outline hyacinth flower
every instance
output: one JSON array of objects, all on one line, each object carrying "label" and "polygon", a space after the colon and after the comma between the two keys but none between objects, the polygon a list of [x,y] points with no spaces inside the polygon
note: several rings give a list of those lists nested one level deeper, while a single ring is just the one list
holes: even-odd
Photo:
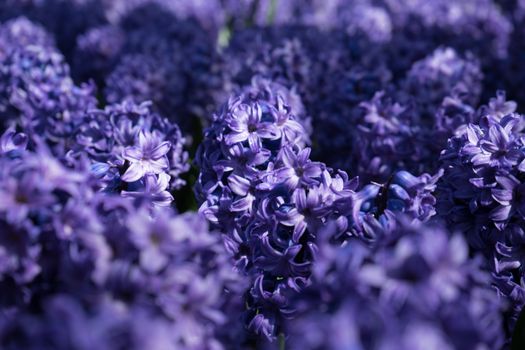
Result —
[{"label": "hyacinth flower", "polygon": [[[0,206],[0,259],[3,263],[0,269],[0,284],[9,291],[1,301],[0,307],[6,318],[0,322],[0,342],[4,348],[39,348],[44,344],[52,344],[58,348],[82,347],[85,340],[72,328],[67,335],[59,325],[63,320],[54,318],[53,313],[60,309],[68,324],[100,331],[92,340],[99,341],[102,348],[112,349],[115,338],[103,335],[121,326],[139,344],[143,344],[136,329],[143,322],[154,322],[166,335],[160,342],[168,348],[222,348],[243,340],[240,324],[240,298],[246,287],[242,277],[233,271],[230,256],[223,246],[220,235],[209,231],[205,219],[194,213],[177,216],[172,209],[156,210],[120,196],[98,191],[99,182],[89,170],[89,160],[81,159],[67,167],[53,156],[42,141],[38,141],[36,151],[25,150],[24,135],[10,130],[0,138],[6,146],[1,153],[0,191],[4,200]],[[120,313],[115,314],[114,304],[119,306]]]},{"label": "hyacinth flower", "polygon": [[[103,1],[97,0],[88,0],[84,1],[70,0],[65,1],[61,0],[55,0],[35,1],[33,0],[20,2],[15,0],[6,0],[0,6],[0,20],[3,21],[20,16],[25,16],[35,23],[38,23],[45,28],[48,32],[52,34],[60,50],[66,56],[70,58],[74,50],[77,37],[92,27],[99,26],[107,22],[104,12],[104,6]],[[61,17],[61,21],[56,20]],[[89,16],[85,15],[89,12]]]},{"label": "hyacinth flower", "polygon": [[225,233],[225,243],[236,260],[236,266],[251,278],[253,285],[247,297],[248,328],[271,339],[278,334],[284,315],[292,311],[287,308],[291,296],[299,292],[307,282],[315,251],[314,238],[317,231],[329,217],[341,222],[341,229],[345,230],[347,219],[337,210],[336,202],[342,198],[352,195],[357,185],[356,179],[350,180],[346,173],[329,171],[324,164],[309,160],[310,149],[304,147],[308,136],[281,95],[272,100],[257,99],[244,94],[230,99],[214,117],[214,121],[206,131],[204,141],[198,152],[197,163],[200,168],[199,180],[195,190],[201,204],[200,210],[213,225]]},{"label": "hyacinth flower", "polygon": [[[1,303],[3,312],[28,305],[41,287],[42,277],[55,269],[57,260],[49,259],[57,253],[56,249],[65,249],[65,245],[58,244],[60,240],[67,241],[71,249],[77,249],[85,253],[98,251],[102,261],[108,253],[103,243],[83,233],[88,232],[99,232],[100,225],[94,220],[90,209],[84,207],[79,199],[92,197],[96,182],[79,164],[78,168],[65,168],[58,159],[54,158],[41,140],[37,152],[26,151],[27,137],[9,130],[1,138],[2,144],[7,145],[0,153],[1,170],[0,179],[0,190],[3,200],[0,206],[0,224],[2,228],[0,248],[3,263],[0,279],[3,286],[11,291]],[[103,273],[104,267],[100,263],[97,268],[85,273],[82,277],[95,282]],[[62,281],[64,286],[73,286],[77,278]],[[18,293],[23,293],[25,297],[19,298]],[[71,261],[70,268],[76,263]]]},{"label": "hyacinth flower", "polygon": [[142,200],[149,200],[158,205],[164,206],[169,205],[173,199],[171,192],[182,187],[185,183],[181,175],[189,170],[188,155],[184,149],[185,141],[178,126],[163,118],[150,110],[151,103],[147,102],[137,105],[129,100],[119,104],[109,105],[103,110],[91,110],[84,115],[82,124],[78,129],[75,136],[75,143],[67,158],[74,163],[78,158],[87,157],[91,162],[92,172],[101,179],[101,186],[104,191],[121,193],[125,196],[132,197]]},{"label": "hyacinth flower", "polygon": [[[498,287],[503,295],[507,296],[511,301],[523,305],[521,300],[509,294],[519,285],[519,280],[523,274],[523,228],[524,220],[522,175],[525,168],[525,154],[523,150],[525,139],[523,131],[523,116],[514,113],[516,105],[511,102],[505,102],[504,94],[500,93],[488,106],[481,108],[479,112],[481,116],[479,124],[469,124],[456,136],[450,139],[447,148],[441,153],[441,160],[445,171],[442,182],[438,185],[438,200],[437,207],[440,215],[452,229],[462,230],[473,249],[483,252],[489,261],[489,266],[498,277]],[[511,319],[515,319],[520,307],[515,306]]]},{"label": "hyacinth flower", "polygon": [[457,51],[449,47],[442,47],[435,50],[425,58],[414,63],[408,73],[403,83],[405,92],[413,97],[414,101],[418,106],[418,111],[424,115],[422,117],[423,121],[428,123],[432,122],[433,117],[444,98],[454,90],[460,90],[464,92],[462,96],[464,103],[468,104],[472,106],[476,106],[481,94],[483,75],[481,71],[480,63],[471,55],[460,56]]},{"label": "hyacinth flower", "polygon": [[[204,120],[213,107],[214,95],[222,86],[221,78],[214,65],[216,59],[215,40],[193,17],[177,13],[171,2],[159,1],[150,1],[128,2],[121,2],[121,8],[111,31],[121,33],[121,50],[113,53],[103,65],[108,68],[101,84],[105,99],[111,103],[118,103],[125,99],[130,99],[137,103],[149,100],[153,102],[152,109],[179,125],[187,135],[199,127],[199,121]],[[97,35],[91,45],[95,47],[105,47],[110,39]],[[85,62],[79,62],[81,71]],[[96,66],[89,69],[100,71]],[[110,29],[99,29],[106,31]]]},{"label": "hyacinth flower", "polygon": [[38,26],[33,25],[25,19],[21,18],[7,22],[1,26],[2,46],[0,57],[2,83],[0,87],[0,116],[3,126],[14,124],[20,125],[31,139],[35,136],[43,137],[57,155],[64,155],[67,150],[70,139],[81,121],[81,117],[86,110],[94,107],[96,103],[93,93],[93,86],[86,84],[76,87],[69,74],[69,68],[64,58],[53,45],[52,38]]},{"label": "hyacinth flower", "polygon": [[374,181],[385,182],[392,173],[401,169],[416,173],[432,173],[437,171],[439,166],[435,156],[459,127],[475,119],[474,108],[481,92],[481,75],[479,64],[470,56],[463,58],[451,48],[440,48],[421,61],[415,62],[411,69],[396,87],[392,86],[376,92],[371,99],[362,101],[345,112],[348,116],[339,112],[330,117],[334,123],[344,117],[349,122],[354,123],[358,126],[333,137],[325,137],[321,144],[321,153],[326,145],[333,144],[337,139],[344,140],[338,148],[341,152],[329,152],[338,154],[337,165],[346,169],[353,169],[364,182]]},{"label": "hyacinth flower", "polygon": [[171,143],[168,141],[160,142],[158,135],[141,131],[138,133],[138,146],[126,147],[123,152],[123,158],[129,162],[130,166],[122,176],[122,180],[126,182],[134,182],[148,174],[159,174],[168,169],[168,160],[166,155],[169,151],[171,147]]},{"label": "hyacinth flower", "polygon": [[107,25],[99,27],[95,27],[78,37],[72,64],[72,73],[75,79],[81,81],[86,81],[92,78],[99,86],[103,82],[107,75],[114,67],[119,58],[125,42],[125,34],[119,27],[111,25]]},{"label": "hyacinth flower", "polygon": [[357,241],[350,241],[341,247],[330,244],[331,230],[326,231],[318,245],[317,262],[313,269],[311,283],[295,301],[297,310],[296,318],[287,322],[288,337],[287,342],[291,348],[324,348],[331,349],[350,348],[391,349],[401,348],[420,349],[424,348],[441,349],[469,348],[476,347],[496,348],[503,345],[501,310],[502,304],[490,286],[490,275],[481,269],[480,260],[468,258],[468,247],[461,234],[451,235],[442,227],[433,225],[424,225],[402,215],[397,215],[385,226],[377,226],[374,233],[382,238],[367,248]]},{"label": "hyacinth flower", "polygon": [[14,349],[21,348],[34,350],[48,348],[63,350],[70,349],[85,349],[93,346],[99,349],[115,349],[125,344],[128,349],[177,349],[169,323],[146,308],[140,306],[130,307],[109,298],[99,297],[88,305],[72,296],[65,294],[59,294],[51,297],[44,302],[42,314],[33,314],[29,312],[21,312],[17,317],[2,321],[0,336],[0,342],[5,349]]},{"label": "hyacinth flower", "polygon": [[443,173],[442,170],[432,176],[428,174],[423,174],[419,176],[415,176],[407,171],[399,171],[392,175],[388,182],[382,184],[373,182],[362,187],[347,206],[353,209],[352,216],[354,224],[354,231],[358,236],[367,240],[374,240],[379,239],[372,234],[377,221],[386,226],[391,219],[394,212],[402,212],[405,216],[420,222],[425,222],[430,220],[436,213],[436,199],[434,195],[437,185],[436,185]]},{"label": "hyacinth flower", "polygon": [[31,45],[37,45],[47,47],[52,47],[55,45],[53,37],[41,26],[32,22],[25,17],[17,17],[3,23],[0,27],[0,36],[3,39],[0,45],[0,54],[3,60],[10,51],[16,47]]}]

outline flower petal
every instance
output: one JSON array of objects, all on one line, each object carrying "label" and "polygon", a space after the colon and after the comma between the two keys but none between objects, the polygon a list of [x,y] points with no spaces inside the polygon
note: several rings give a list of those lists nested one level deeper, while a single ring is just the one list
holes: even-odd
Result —
[{"label": "flower petal", "polygon": [[124,159],[134,162],[140,161],[143,157],[143,153],[141,148],[140,147],[132,146],[133,147],[128,147],[123,151],[123,155]]},{"label": "flower petal", "polygon": [[167,154],[169,151],[171,147],[171,143],[168,141],[164,141],[154,148],[153,152],[152,150],[151,158],[156,159],[160,158]]},{"label": "flower petal", "polygon": [[145,174],[144,169],[141,164],[137,162],[138,163],[131,163],[126,172],[122,175],[121,179],[126,182],[133,182],[138,180],[144,176]]}]

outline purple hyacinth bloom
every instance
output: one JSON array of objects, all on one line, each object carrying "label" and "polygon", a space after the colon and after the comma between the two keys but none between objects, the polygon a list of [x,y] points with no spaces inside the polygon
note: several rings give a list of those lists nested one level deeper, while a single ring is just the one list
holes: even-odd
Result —
[{"label": "purple hyacinth bloom", "polygon": [[[481,269],[480,260],[469,258],[467,244],[459,234],[451,235],[440,226],[425,226],[401,215],[395,217],[388,226],[376,226],[376,234],[382,238],[366,248],[359,241],[351,240],[344,246],[332,245],[330,230],[321,235],[316,264],[313,269],[311,283],[295,301],[297,312],[294,319],[287,320],[288,342],[293,347],[340,349],[341,344],[349,347],[383,349],[410,348],[459,348],[476,346],[497,347],[503,344],[501,310],[503,305],[490,285],[490,275]],[[472,336],[464,338],[465,331]],[[334,334],[339,335],[337,339],[330,337]]]},{"label": "purple hyacinth bloom", "polygon": [[75,78],[81,81],[86,81],[89,79],[94,79],[99,84],[104,81],[105,77],[113,68],[118,59],[125,42],[125,35],[120,28],[110,25],[98,27],[92,29],[78,37],[72,64],[72,73]]},{"label": "purple hyacinth bloom", "polygon": [[165,173],[161,173],[156,176],[152,174],[146,175],[144,179],[144,190],[139,192],[140,191],[122,191],[122,196],[126,197],[130,197],[148,201],[156,205],[161,206],[170,206],[174,199],[172,195],[168,190],[170,180],[170,176]]},{"label": "purple hyacinth bloom", "polygon": [[4,59],[13,48],[30,45],[37,45],[47,47],[54,47],[54,41],[52,37],[44,28],[37,24],[32,22],[25,17],[18,17],[5,22],[0,27],[0,36],[2,39],[0,46],[0,58]]},{"label": "purple hyacinth bloom", "polygon": [[425,118],[433,118],[436,109],[441,103],[443,99],[455,89],[463,92],[462,96],[463,102],[473,106],[477,104],[481,93],[483,76],[481,72],[480,63],[473,57],[469,55],[462,57],[453,48],[438,48],[431,54],[424,59],[414,63],[408,73],[404,83],[406,92],[414,97],[414,102],[420,106],[420,113],[426,113]]},{"label": "purple hyacinth bloom", "polygon": [[147,174],[159,174],[168,169],[169,163],[166,154],[169,152],[171,145],[168,141],[161,142],[158,135],[141,131],[138,135],[138,145],[125,148],[123,152],[123,158],[130,162],[130,165],[122,177],[122,181],[131,182],[138,180]]},{"label": "purple hyacinth bloom", "polygon": [[[30,36],[16,40],[10,36],[24,35],[24,31],[18,32],[8,29],[18,22],[4,23],[2,33],[7,36],[5,42],[9,49],[5,51],[7,55],[0,57],[2,68],[0,72],[2,79],[0,86],[0,117],[4,126],[15,122],[23,128],[28,137],[32,138],[37,135],[41,137],[53,148],[54,152],[62,156],[67,152],[67,145],[75,129],[81,121],[82,114],[88,109],[93,108],[96,102],[93,93],[93,86],[89,85],[76,86],[69,74],[69,67],[66,63],[64,58],[50,42],[43,40],[38,36]],[[30,39],[35,41],[28,43]]]},{"label": "purple hyacinth bloom", "polygon": [[247,141],[249,146],[252,151],[257,152],[262,146],[262,139],[276,140],[279,136],[277,127],[270,122],[265,122],[261,120],[263,111],[260,106],[256,104],[252,106],[247,105],[236,107],[234,101],[234,106],[227,120],[227,125],[232,131],[225,137],[226,145],[231,146],[236,143]]},{"label": "purple hyacinth bloom", "polygon": [[[497,99],[492,99],[488,106],[480,108],[478,112],[480,116],[478,124],[470,124],[465,127],[454,137],[449,140],[448,147],[441,153],[441,159],[445,172],[442,180],[438,185],[438,212],[452,229],[461,230],[474,250],[483,252],[488,260],[490,269],[497,275],[499,280],[512,273],[516,274],[516,278],[509,277],[509,284],[518,284],[522,275],[523,249],[523,226],[525,209],[523,201],[523,190],[522,177],[525,161],[523,123],[523,116],[514,113],[515,103],[506,102],[504,93],[498,93]],[[501,284],[501,294],[510,299],[513,318],[521,302],[508,293],[513,291]],[[514,327],[512,321],[508,327]]]},{"label": "purple hyacinth bloom", "polygon": [[[149,222],[143,218],[148,215],[142,214],[130,219],[130,226],[132,229],[131,236],[131,240],[140,251],[140,265],[149,273],[156,274],[169,263],[169,254],[175,251],[176,240],[174,236],[176,232],[170,224],[169,220],[162,216],[156,217],[155,221]],[[165,215],[165,211],[160,211],[160,215]]]},{"label": "purple hyacinth bloom", "polygon": [[[205,138],[198,151],[197,163],[200,167],[199,180],[195,190],[201,205],[200,210],[209,221],[224,232],[226,245],[235,260],[235,266],[249,277],[251,282],[246,319],[249,329],[272,340],[282,327],[284,317],[291,312],[290,303],[294,296],[306,286],[316,250],[314,240],[317,232],[329,218],[338,222],[341,233],[348,229],[346,213],[340,210],[340,202],[353,196],[358,180],[350,180],[346,173],[330,171],[324,164],[309,160],[310,149],[304,147],[308,136],[295,116],[294,111],[281,96],[276,99],[264,99],[272,94],[256,95],[243,94],[230,99],[214,117],[213,124],[205,131]],[[252,129],[248,126],[251,119],[256,125]],[[250,113],[255,113],[255,118],[249,119]]]},{"label": "purple hyacinth bloom", "polygon": [[178,126],[163,118],[150,110],[150,103],[135,104],[129,100],[122,103],[108,106],[103,110],[91,110],[82,117],[84,121],[77,131],[73,150],[68,154],[72,160],[86,156],[91,162],[91,169],[101,180],[101,185],[107,192],[118,192],[124,195],[150,201],[159,205],[168,205],[173,199],[170,192],[183,186],[185,182],[180,175],[189,170],[188,155],[185,149],[185,141]]},{"label": "purple hyacinth bloom", "polygon": [[285,147],[282,152],[282,156],[281,160],[284,166],[276,170],[273,175],[274,177],[273,181],[277,183],[284,183],[289,189],[293,190],[300,184],[304,184],[309,185],[314,184],[318,181],[315,179],[320,176],[323,170],[323,165],[319,162],[312,162],[310,159],[310,148],[305,148],[297,152],[291,148]]},{"label": "purple hyacinth bloom", "polygon": [[173,3],[162,1],[141,1],[129,3],[119,1],[116,7],[122,7],[122,13],[117,16],[115,30],[120,31],[124,34],[124,45],[113,61],[112,68],[104,80],[104,97],[111,103],[117,103],[125,99],[130,99],[137,103],[152,101],[152,108],[170,120],[178,123],[183,130],[188,133],[200,126],[199,121],[204,120],[214,107],[215,95],[222,87],[222,77],[215,64],[217,54],[213,34],[209,33],[193,18],[182,18],[172,11]]},{"label": "purple hyacinth bloom", "polygon": [[18,133],[12,128],[8,128],[0,137],[0,154],[13,153],[17,152],[18,153],[26,150],[28,143],[28,137],[23,133]]}]

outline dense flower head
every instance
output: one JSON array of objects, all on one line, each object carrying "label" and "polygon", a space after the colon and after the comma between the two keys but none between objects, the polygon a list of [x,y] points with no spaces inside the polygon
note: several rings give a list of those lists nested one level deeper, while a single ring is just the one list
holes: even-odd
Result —
[{"label": "dense flower head", "polygon": [[0,6],[0,20],[10,19],[21,15],[26,16],[33,21],[39,23],[55,36],[57,44],[61,51],[69,58],[75,47],[76,38],[88,29],[105,23],[103,0],[25,0],[21,1],[15,0],[5,0]]},{"label": "dense flower head", "polygon": [[355,119],[357,126],[352,135],[346,135],[347,142],[351,142],[347,147],[349,156],[345,159],[341,159],[337,162],[346,168],[355,168],[361,178],[367,180],[386,181],[392,172],[403,168],[414,170],[421,170],[422,162],[428,150],[420,146],[421,140],[419,136],[421,132],[421,126],[416,123],[417,118],[412,107],[401,103],[384,91],[380,91],[369,101],[365,101],[360,104],[361,111]]},{"label": "dense flower head", "polygon": [[[481,74],[479,64],[470,57],[463,60],[452,48],[439,48],[425,59],[415,62],[405,78],[398,82],[375,84],[370,85],[371,90],[379,89],[369,97],[349,94],[343,99],[328,98],[325,102],[326,109],[314,115],[313,126],[325,132],[319,133],[317,157],[328,161],[330,165],[353,170],[365,181],[386,181],[392,172],[402,169],[417,173],[437,171],[438,164],[435,156],[459,127],[473,120],[472,113],[481,92]],[[328,137],[331,128],[337,128],[339,124],[347,125],[350,130]],[[368,79],[363,76],[365,87]]]},{"label": "dense flower head", "polygon": [[432,118],[436,109],[450,92],[454,90],[459,90],[464,92],[463,96],[464,102],[472,106],[477,105],[480,96],[482,87],[481,83],[483,77],[479,63],[475,58],[468,55],[464,60],[453,48],[438,48],[433,53],[422,60],[415,62],[407,74],[405,91],[412,96],[419,106],[419,112],[424,113],[426,118]]},{"label": "dense flower head", "polygon": [[494,348],[502,345],[500,305],[494,290],[489,287],[490,275],[480,269],[480,260],[468,258],[468,246],[460,234],[451,235],[440,226],[427,226],[413,222],[399,215],[386,226],[377,226],[376,233],[382,238],[367,248],[357,241],[349,241],[342,248],[329,243],[329,237],[323,237],[324,242],[319,243],[317,262],[313,269],[311,284],[297,300],[297,317],[287,323],[289,330],[289,344],[293,348],[321,349],[359,348],[382,349],[408,348],[415,349]]},{"label": "dense flower head", "polygon": [[[197,162],[201,170],[196,189],[197,198],[202,202],[212,202],[221,198],[222,192],[231,186],[234,192],[228,195],[238,195],[243,198],[242,203],[234,200],[230,203],[234,207],[240,205],[238,216],[252,211],[251,192],[257,190],[258,184],[253,181],[261,182],[260,190],[266,191],[270,185],[262,187],[267,182],[282,149],[286,147],[293,148],[295,144],[300,149],[304,147],[308,139],[303,127],[298,121],[283,95],[279,94],[272,96],[257,96],[246,94],[242,94],[231,98],[213,118],[212,124],[206,131],[204,140],[198,151]],[[244,186],[236,186],[239,180],[249,186],[243,190],[235,188]],[[224,175],[233,171],[226,179]],[[220,214],[214,210],[214,215]]]},{"label": "dense flower head", "polygon": [[498,275],[498,287],[503,295],[508,297],[514,309],[511,316],[514,320],[524,302],[520,292],[520,281],[523,275],[523,228],[525,216],[523,205],[523,174],[525,161],[524,144],[525,140],[523,116],[515,113],[516,103],[505,102],[505,95],[500,93],[485,107],[479,110],[481,117],[478,124],[468,124],[461,133],[449,140],[448,147],[442,152],[441,157],[445,171],[443,179],[438,188],[438,212],[447,222],[449,226],[463,232],[474,249],[482,251],[489,260],[489,265],[493,272]]},{"label": "dense flower head", "polygon": [[340,349],[495,349],[521,346],[525,312],[525,120],[519,107],[525,98],[521,77],[525,76],[525,0],[353,0],[0,0],[0,301],[0,349],[242,349],[269,348]]},{"label": "dense flower head", "polygon": [[153,108],[158,112],[176,122],[187,132],[194,130],[198,124],[198,118],[205,119],[213,103],[213,92],[221,85],[219,76],[213,70],[213,64],[216,56],[214,39],[202,27],[198,22],[191,18],[185,19],[178,18],[173,12],[166,10],[162,3],[147,2],[125,12],[117,25],[125,34],[124,45],[111,71],[106,77],[104,93],[106,99],[112,104],[127,99],[131,99],[138,103],[148,100],[153,101]]},{"label": "dense flower head", "polygon": [[147,199],[158,205],[170,205],[173,200],[171,192],[186,184],[180,177],[189,169],[188,154],[184,149],[185,141],[178,126],[170,122],[166,119],[151,111],[151,104],[147,102],[136,104],[128,100],[119,104],[109,105],[102,110],[91,110],[84,115],[82,123],[76,131],[74,147],[67,155],[74,162],[76,158],[87,156],[91,161],[93,173],[102,180],[104,191],[121,193],[122,195],[142,199]]},{"label": "dense flower head", "polygon": [[[80,199],[88,199],[93,196],[96,181],[79,163],[77,168],[69,169],[64,167],[41,142],[38,152],[30,152],[26,150],[28,140],[27,136],[10,129],[1,136],[0,164],[1,162],[0,191],[3,199],[0,208],[1,241],[0,248],[3,263],[0,275],[0,283],[9,290],[0,306],[3,312],[29,303],[40,288],[46,289],[45,275],[55,266],[50,254],[56,247],[55,243],[60,239],[87,252],[95,247],[96,242],[83,234],[99,228],[98,222],[93,220],[89,210],[83,210]],[[84,278],[89,279],[97,279],[97,275],[103,274],[103,266],[100,270],[87,273]],[[63,281],[63,285],[75,283],[76,278]]]},{"label": "dense flower head", "polygon": [[8,55],[10,51],[18,47],[29,45],[52,46],[54,45],[54,41],[51,35],[41,26],[32,22],[25,17],[18,17],[5,22],[0,27],[0,38],[2,38],[0,46],[0,58],[4,59]]},{"label": "dense flower head", "polygon": [[451,5],[447,0],[428,2],[418,0],[414,1],[398,1],[386,0],[387,8],[391,15],[395,33],[391,48],[395,50],[402,49],[408,45],[413,45],[414,50],[409,51],[409,56],[415,57],[435,48],[440,44],[444,43],[462,51],[472,51],[479,54],[481,60],[487,63],[499,58],[507,57],[513,27],[511,21],[505,17],[497,4],[491,0],[480,0],[465,2],[458,2]]},{"label": "dense flower head", "polygon": [[[41,35],[24,37],[24,31],[17,32],[9,29],[15,22],[8,22],[3,26],[7,35],[6,44],[9,48],[1,59],[0,75],[2,82],[0,86],[0,115],[4,126],[15,123],[21,126],[29,136],[38,135],[42,137],[56,148],[56,153],[65,153],[66,141],[77,127],[83,113],[88,109],[94,107],[96,103],[93,86],[87,85],[76,86],[70,76],[69,67],[62,56],[47,40],[43,40]],[[16,37],[17,33],[21,35],[20,42]],[[28,44],[29,39],[36,41]],[[9,36],[13,36],[10,43]]]},{"label": "dense flower head", "polygon": [[282,316],[288,312],[289,295],[297,293],[307,281],[315,249],[313,244],[315,233],[329,217],[341,222],[342,230],[346,229],[346,219],[335,203],[352,194],[357,185],[357,180],[350,180],[345,172],[332,172],[321,163],[309,160],[310,149],[304,147],[307,135],[283,97],[278,92],[274,99],[267,100],[263,98],[253,99],[244,94],[230,99],[214,117],[213,123],[206,131],[204,140],[198,152],[197,161],[200,171],[196,194],[201,206],[200,210],[212,224],[225,233],[226,244],[236,260],[236,266],[252,278],[253,285],[247,299],[249,328],[271,339],[278,333]]},{"label": "dense flower head", "polygon": [[97,27],[91,29],[77,38],[77,41],[72,66],[73,75],[76,80],[85,81],[93,78],[98,84],[102,83],[106,76],[113,68],[120,54],[125,42],[125,35],[118,26],[106,25],[105,26]]},{"label": "dense flower head", "polygon": [[477,248],[492,250],[494,242],[505,241],[505,232],[511,232],[514,225],[520,226],[519,191],[520,181],[525,155],[522,150],[524,141],[522,116],[511,112],[504,116],[493,113],[483,116],[479,124],[469,124],[462,133],[450,139],[448,146],[441,155],[445,171],[444,181],[440,191],[442,198],[441,202],[445,209],[442,214],[452,226],[464,228]]},{"label": "dense flower head", "polygon": [[289,88],[297,88],[303,99],[308,99],[319,73],[314,50],[315,45],[326,46],[322,39],[324,38],[323,34],[313,28],[302,26],[281,26],[276,28],[268,27],[261,27],[249,28],[235,33],[223,55],[226,79],[229,84],[239,87],[249,84],[252,78],[257,75],[281,84]]},{"label": "dense flower head", "polygon": [[[139,350],[149,340],[137,332],[143,322],[152,322],[164,338],[157,340],[167,348],[224,348],[221,342],[243,341],[239,332],[241,298],[246,284],[234,270],[219,234],[210,232],[206,220],[195,213],[178,215],[171,209],[155,210],[124,198],[97,191],[99,183],[89,171],[89,161],[77,161],[74,168],[67,168],[50,153],[42,141],[36,151],[25,150],[26,136],[10,130],[1,137],[0,193],[3,199],[0,205],[0,259],[3,263],[0,272],[0,285],[10,291],[1,299],[0,308],[6,317],[0,326],[2,347],[38,349],[45,345],[60,349],[85,348],[87,339],[99,342],[102,349],[112,349],[117,345],[113,341],[128,341]],[[93,339],[76,332],[85,327],[94,332]],[[58,326],[65,321],[71,328],[67,336]],[[120,333],[125,339],[113,338]]]}]

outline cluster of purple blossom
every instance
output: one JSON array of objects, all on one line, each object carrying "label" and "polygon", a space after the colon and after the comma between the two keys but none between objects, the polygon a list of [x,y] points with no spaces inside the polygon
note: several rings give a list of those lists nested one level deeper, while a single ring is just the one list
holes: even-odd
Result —
[{"label": "cluster of purple blossom", "polygon": [[481,0],[450,2],[446,0],[237,0],[4,0],[0,5],[0,303],[0,348],[4,349],[285,349],[499,349],[523,346],[525,292],[525,117],[519,113],[525,97],[519,82],[524,73],[525,1]]}]

